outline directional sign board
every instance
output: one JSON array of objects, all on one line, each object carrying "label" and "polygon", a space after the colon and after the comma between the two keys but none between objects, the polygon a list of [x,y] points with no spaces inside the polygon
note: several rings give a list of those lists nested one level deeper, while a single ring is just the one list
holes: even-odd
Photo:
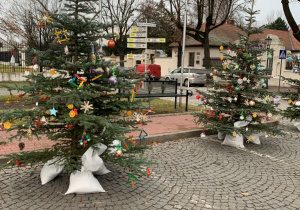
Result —
[{"label": "directional sign board", "polygon": [[147,46],[147,44],[137,43],[127,43],[127,48],[146,48]]},{"label": "directional sign board", "polygon": [[145,43],[146,41],[146,39],[144,38],[127,38],[127,42],[135,42],[142,43],[140,42]]},{"label": "directional sign board", "polygon": [[127,54],[127,58],[145,58],[145,54]]},{"label": "directional sign board", "polygon": [[156,27],[156,24],[152,23],[137,23],[137,26],[146,27]]},{"label": "directional sign board", "polygon": [[279,59],[286,59],[286,50],[280,50],[279,57]]},{"label": "directional sign board", "polygon": [[146,31],[146,27],[133,27],[132,30],[132,32],[145,32]]},{"label": "directional sign board", "polygon": [[138,33],[130,33],[130,37],[146,37],[147,36],[146,33],[136,32]]},{"label": "directional sign board", "polygon": [[165,43],[166,42],[165,38],[147,38],[147,42],[156,43]]}]

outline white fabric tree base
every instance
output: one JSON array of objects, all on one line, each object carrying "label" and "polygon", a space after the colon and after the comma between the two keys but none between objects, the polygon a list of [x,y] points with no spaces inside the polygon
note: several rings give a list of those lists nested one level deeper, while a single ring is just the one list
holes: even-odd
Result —
[{"label": "white fabric tree base", "polygon": [[250,142],[254,144],[260,145],[261,144],[259,136],[261,135],[259,134],[253,134],[251,135],[247,138],[251,138],[251,141]]},{"label": "white fabric tree base", "polygon": [[220,140],[224,140],[225,138],[225,134],[221,132],[218,132],[218,139]]},{"label": "white fabric tree base", "polygon": [[224,141],[223,140],[222,145],[230,146],[234,147],[245,148],[243,142],[243,136],[238,134],[235,135],[237,136],[234,136],[230,134],[226,134]]},{"label": "white fabric tree base", "polygon": [[297,122],[294,124],[295,128],[296,126],[299,131],[300,131],[300,122]]}]

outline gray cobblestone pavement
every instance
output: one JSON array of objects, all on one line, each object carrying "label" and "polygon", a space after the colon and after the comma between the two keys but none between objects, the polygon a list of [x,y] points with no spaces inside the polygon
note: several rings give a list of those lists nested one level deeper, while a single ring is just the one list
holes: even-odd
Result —
[{"label": "gray cobblestone pavement", "polygon": [[18,168],[14,167],[0,172],[0,209],[90,209],[223,209],[278,209],[300,209],[300,178],[299,174],[300,160],[299,152],[300,150],[299,131],[287,123],[283,126],[286,132],[286,137],[261,137],[262,145],[246,144],[246,149],[239,149],[220,145],[220,142],[215,135],[204,138],[191,138],[158,144],[144,154],[146,158],[156,161],[157,165],[150,166],[152,173],[150,178],[140,176],[134,187],[125,183],[129,172],[115,165],[106,165],[112,172],[106,175],[97,177],[106,193],[78,195],[64,195],[68,188],[69,176],[66,172],[44,186],[40,184],[39,174],[41,166],[33,169]]}]

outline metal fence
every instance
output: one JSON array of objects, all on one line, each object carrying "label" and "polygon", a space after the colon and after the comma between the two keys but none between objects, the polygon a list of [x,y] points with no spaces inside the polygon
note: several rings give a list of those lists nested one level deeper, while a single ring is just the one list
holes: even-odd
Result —
[{"label": "metal fence", "polygon": [[6,42],[6,41],[0,38],[0,73],[20,72],[24,72],[25,69],[26,71],[26,53],[24,47],[25,46],[18,43],[16,43]]}]

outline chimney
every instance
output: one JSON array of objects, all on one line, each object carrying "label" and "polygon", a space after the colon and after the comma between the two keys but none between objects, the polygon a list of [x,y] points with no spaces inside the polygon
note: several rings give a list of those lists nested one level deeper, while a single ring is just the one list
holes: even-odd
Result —
[{"label": "chimney", "polygon": [[235,21],[231,19],[230,18],[227,22],[227,24],[231,25],[235,25]]}]

